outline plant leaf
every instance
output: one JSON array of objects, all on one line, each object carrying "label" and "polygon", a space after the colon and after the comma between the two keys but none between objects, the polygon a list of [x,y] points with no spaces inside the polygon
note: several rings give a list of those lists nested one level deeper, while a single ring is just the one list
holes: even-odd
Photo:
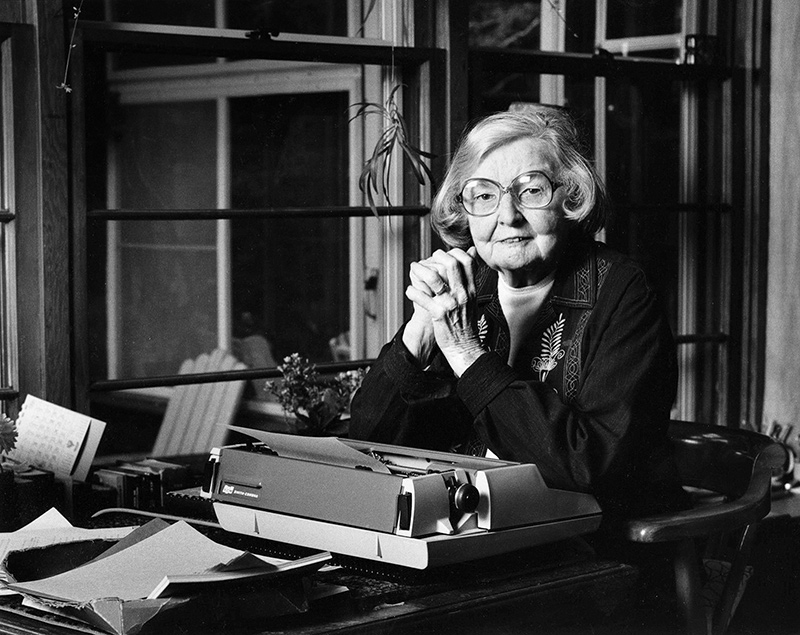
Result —
[{"label": "plant leaf", "polygon": [[403,152],[409,160],[409,164],[416,179],[419,184],[423,185],[425,181],[425,176],[419,166],[421,165],[426,168],[428,167],[421,163],[410,153],[408,147],[404,144],[400,144]]}]

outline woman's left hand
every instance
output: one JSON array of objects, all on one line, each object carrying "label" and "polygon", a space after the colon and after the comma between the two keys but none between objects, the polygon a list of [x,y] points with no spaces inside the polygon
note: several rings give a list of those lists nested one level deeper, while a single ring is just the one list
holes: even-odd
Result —
[{"label": "woman's left hand", "polygon": [[459,377],[478,357],[485,353],[481,346],[477,331],[477,294],[474,276],[477,265],[475,248],[471,247],[466,251],[456,248],[446,252],[438,250],[429,258],[415,265],[429,269],[431,275],[426,276],[429,281],[433,273],[444,283],[439,285],[418,282],[423,276],[412,276],[412,284],[406,289],[406,296],[417,305],[423,308],[430,314],[436,343],[455,373]]}]

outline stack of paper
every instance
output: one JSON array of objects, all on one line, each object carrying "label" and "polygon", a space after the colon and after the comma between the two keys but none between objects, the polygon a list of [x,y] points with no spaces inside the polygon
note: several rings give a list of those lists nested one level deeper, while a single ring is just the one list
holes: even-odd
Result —
[{"label": "stack of paper", "polygon": [[7,588],[5,583],[9,580],[5,569],[6,559],[9,553],[43,548],[55,545],[95,540],[117,541],[133,531],[135,527],[121,527],[90,529],[73,527],[69,521],[54,507],[35,520],[14,532],[0,533],[0,595],[14,594],[15,592]]},{"label": "stack of paper", "polygon": [[137,632],[146,623],[155,617],[187,604],[203,594],[224,592],[229,585],[258,582],[267,586],[274,581],[271,602],[277,614],[307,610],[304,598],[298,599],[297,594],[283,593],[278,580],[286,576],[299,581],[302,574],[315,570],[330,559],[330,554],[324,553],[296,561],[287,561],[260,557],[215,543],[183,521],[170,525],[162,521],[154,521],[136,530],[93,561],[61,574],[31,582],[9,584],[8,588],[24,595],[29,603],[83,620],[101,629],[120,635]]}]

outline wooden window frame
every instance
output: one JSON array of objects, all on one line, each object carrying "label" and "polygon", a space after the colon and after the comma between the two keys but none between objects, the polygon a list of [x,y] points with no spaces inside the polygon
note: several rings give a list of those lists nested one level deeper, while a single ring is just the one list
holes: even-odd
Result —
[{"label": "wooden window frame", "polygon": [[[83,21],[76,32],[72,78],[74,94],[81,95],[83,86],[82,53],[86,46],[96,47],[106,52],[113,52],[134,46],[138,52],[180,54],[207,51],[211,56],[234,59],[256,59],[392,66],[399,69],[405,85],[404,106],[410,113],[424,99],[432,121],[444,121],[446,90],[445,83],[429,80],[444,75],[446,58],[444,50],[439,48],[394,46],[369,40],[362,42],[337,37],[285,39],[253,38],[240,31],[186,27],[171,27]],[[83,137],[85,111],[78,98],[73,113],[73,229],[75,237],[86,237],[88,220],[178,219],[182,220],[319,216],[322,212],[348,218],[368,217],[374,213],[369,207],[265,209],[212,209],[180,210],[88,209],[84,190],[86,149]],[[88,352],[84,346],[76,349],[75,396],[80,408],[87,408],[91,394],[131,389],[226,380],[271,378],[279,374],[275,368],[184,376],[175,375],[133,379],[129,378],[92,381],[88,371]],[[77,238],[75,244],[75,308],[74,317],[76,341],[84,341],[88,329],[85,238]],[[377,209],[380,216],[425,216],[429,210],[421,205],[397,205]],[[446,126],[430,126],[426,132],[432,153],[443,158]],[[366,366],[370,360],[317,365],[321,373]],[[411,179],[405,179],[404,200],[419,198]],[[440,174],[443,166],[441,160],[432,164],[433,174]]]}]

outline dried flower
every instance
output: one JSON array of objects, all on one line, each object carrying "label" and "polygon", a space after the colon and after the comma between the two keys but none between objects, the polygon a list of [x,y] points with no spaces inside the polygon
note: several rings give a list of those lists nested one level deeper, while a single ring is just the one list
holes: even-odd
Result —
[{"label": "dried flower", "polygon": [[67,82],[72,52],[72,50],[78,46],[74,43],[79,19],[83,5],[84,0],[81,0],[79,5],[73,7],[73,23],[68,51],[66,61],[63,81],[56,88],[63,90],[67,93],[72,93],[72,88]]},{"label": "dried flower", "polygon": [[15,449],[18,433],[16,422],[4,414],[0,414],[0,471],[2,471],[2,459],[10,452]]},{"label": "dried flower", "polygon": [[310,434],[322,434],[348,410],[351,398],[360,385],[366,370],[362,369],[339,373],[333,379],[325,380],[320,377],[315,365],[297,353],[293,353],[283,359],[283,363],[277,367],[283,376],[283,381],[267,382],[267,386],[270,392],[277,397],[285,413],[294,416],[305,425]]}]

